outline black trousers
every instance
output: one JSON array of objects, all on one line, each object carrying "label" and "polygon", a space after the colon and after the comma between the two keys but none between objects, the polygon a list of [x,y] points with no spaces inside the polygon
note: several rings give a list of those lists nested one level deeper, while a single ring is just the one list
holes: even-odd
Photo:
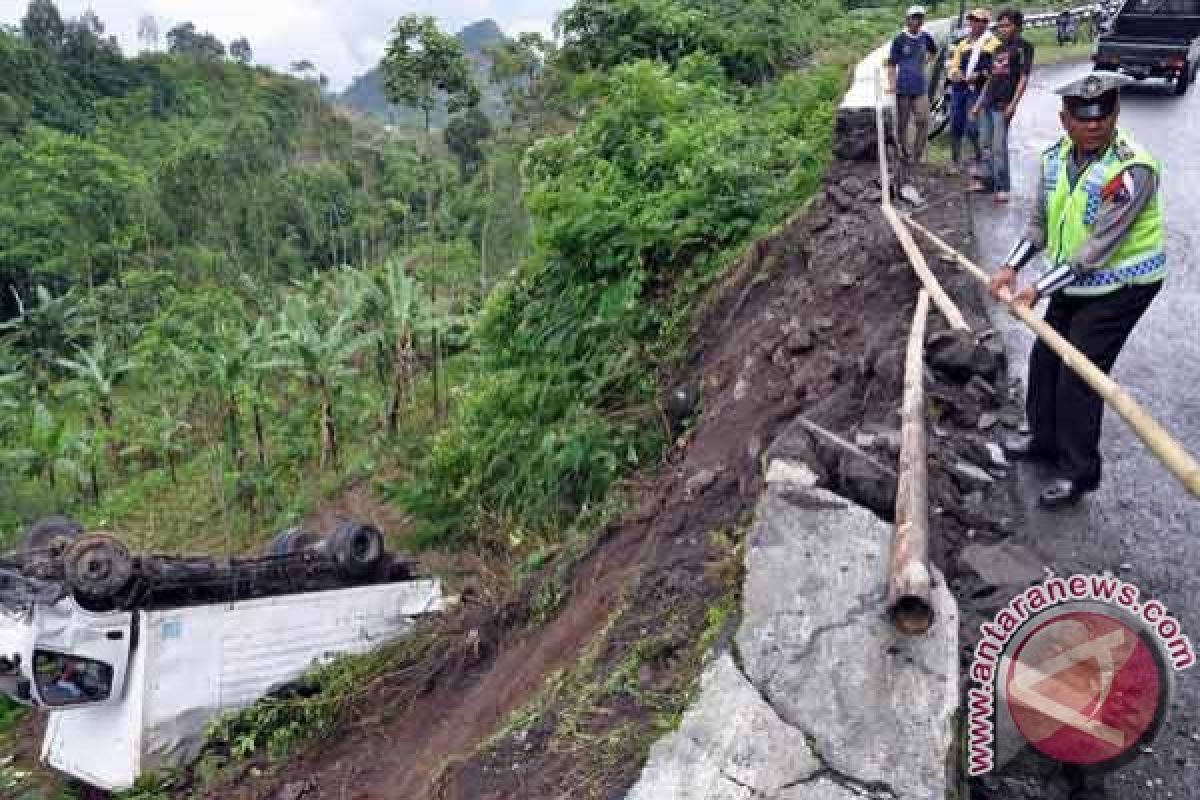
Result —
[{"label": "black trousers", "polygon": [[[1102,466],[1099,445],[1104,408],[1102,398],[1069,368],[1064,366],[1057,355],[1040,340],[1034,346],[1030,360],[1027,400],[1027,415],[1033,435],[1033,447],[1039,454],[1055,458],[1062,476],[1086,486],[1099,484]],[[1068,296],[1060,292],[1052,298],[1044,320],[1106,373],[1110,371],[1129,335],[1163,285],[1161,281],[1153,284],[1127,286],[1107,294],[1093,297]]]}]

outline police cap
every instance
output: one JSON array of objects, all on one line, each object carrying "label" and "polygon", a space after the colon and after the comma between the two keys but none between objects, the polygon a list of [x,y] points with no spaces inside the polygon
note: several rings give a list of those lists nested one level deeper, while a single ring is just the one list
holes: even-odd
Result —
[{"label": "police cap", "polygon": [[1112,113],[1116,107],[1120,88],[1135,81],[1131,77],[1115,72],[1097,71],[1063,85],[1054,91],[1063,97],[1064,107],[1073,117],[1083,120],[1102,119]]}]

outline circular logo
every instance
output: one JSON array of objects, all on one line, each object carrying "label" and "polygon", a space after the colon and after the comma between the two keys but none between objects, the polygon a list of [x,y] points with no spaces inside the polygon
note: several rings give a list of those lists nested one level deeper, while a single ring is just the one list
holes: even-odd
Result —
[{"label": "circular logo", "polygon": [[1057,761],[1099,770],[1115,767],[1140,753],[1140,747],[1152,741],[1161,726],[1169,703],[1171,675],[1162,652],[1151,634],[1113,608],[1093,603],[1074,603],[1035,619],[1010,642],[1006,667],[1000,676],[1007,708],[1020,734],[1039,752]]}]

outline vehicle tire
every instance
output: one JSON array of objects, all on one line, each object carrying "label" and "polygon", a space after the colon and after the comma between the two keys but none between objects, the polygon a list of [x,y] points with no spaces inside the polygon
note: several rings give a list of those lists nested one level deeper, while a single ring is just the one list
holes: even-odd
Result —
[{"label": "vehicle tire", "polygon": [[269,542],[264,551],[266,556],[286,556],[312,549],[322,541],[320,535],[297,526],[285,530],[279,533]]},{"label": "vehicle tire", "polygon": [[72,543],[64,555],[64,568],[67,586],[75,593],[93,601],[112,601],[132,582],[134,572],[134,559],[124,544],[113,536],[101,533],[94,533],[83,537]]},{"label": "vehicle tire", "polygon": [[382,533],[376,528],[368,524],[349,521],[338,524],[326,543],[326,550],[331,554],[340,576],[348,580],[359,580],[373,577],[383,563],[385,553]]},{"label": "vehicle tire", "polygon": [[1186,94],[1191,84],[1191,71],[1185,70],[1177,78],[1173,86],[1173,94],[1177,96],[1181,96]]},{"label": "vehicle tire", "polygon": [[22,552],[28,554],[44,552],[48,555],[60,555],[73,542],[81,537],[85,531],[84,526],[72,517],[61,515],[55,515],[42,518],[30,525],[25,534],[22,544]]}]

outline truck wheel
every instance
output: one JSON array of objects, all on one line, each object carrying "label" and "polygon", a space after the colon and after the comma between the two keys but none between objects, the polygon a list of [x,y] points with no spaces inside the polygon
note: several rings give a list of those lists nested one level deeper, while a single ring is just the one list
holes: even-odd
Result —
[{"label": "truck wheel", "polygon": [[1191,75],[1190,70],[1184,70],[1177,78],[1173,87],[1173,93],[1177,96],[1181,96],[1186,94],[1191,83]]},{"label": "truck wheel", "polygon": [[357,580],[371,577],[378,570],[384,559],[384,546],[382,533],[372,525],[353,522],[341,522],[329,538],[326,547],[333,558],[339,574],[345,579]]},{"label": "truck wheel", "polygon": [[22,545],[22,553],[32,554],[45,550],[47,555],[59,555],[74,541],[84,534],[84,527],[76,520],[68,516],[54,515],[37,520],[27,530]]},{"label": "truck wheel", "polygon": [[69,547],[64,556],[64,565],[67,584],[72,591],[93,600],[111,600],[128,586],[133,577],[134,567],[133,557],[123,543],[111,535],[99,533],[80,538]]},{"label": "truck wheel", "polygon": [[315,533],[307,531],[300,527],[291,527],[277,534],[270,542],[265,549],[265,556],[283,556],[290,555],[310,549],[321,542],[321,537]]}]

